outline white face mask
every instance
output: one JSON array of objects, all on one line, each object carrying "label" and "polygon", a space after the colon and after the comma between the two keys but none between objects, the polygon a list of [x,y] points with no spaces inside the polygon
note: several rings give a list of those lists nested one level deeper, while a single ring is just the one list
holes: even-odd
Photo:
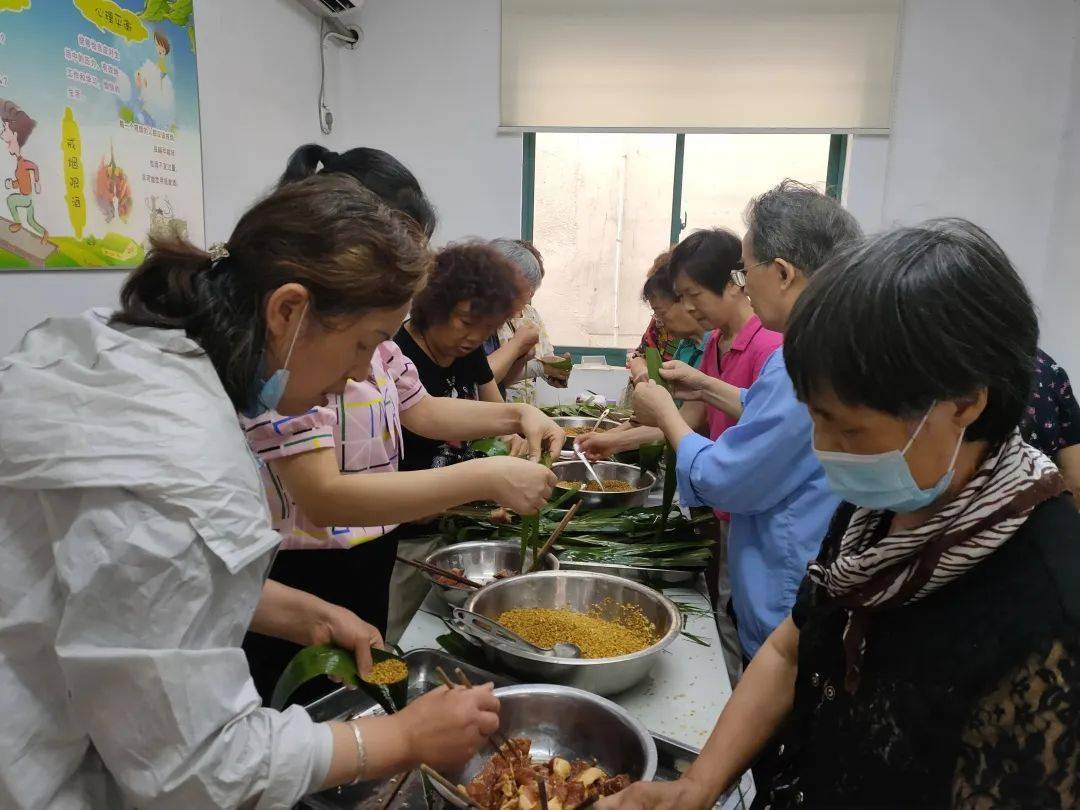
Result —
[{"label": "white face mask", "polygon": [[947,470],[933,487],[921,489],[911,474],[905,456],[925,424],[936,401],[926,413],[902,450],[892,450],[884,453],[864,455],[814,449],[835,494],[844,500],[857,506],[903,513],[919,511],[936,501],[952,482],[955,465],[966,431],[961,432]]}]

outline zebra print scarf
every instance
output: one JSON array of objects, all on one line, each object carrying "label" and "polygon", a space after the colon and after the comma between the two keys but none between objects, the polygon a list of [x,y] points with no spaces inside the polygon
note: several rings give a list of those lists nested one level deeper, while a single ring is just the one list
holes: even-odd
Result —
[{"label": "zebra print scarf", "polygon": [[848,668],[844,687],[852,694],[857,688],[871,610],[914,603],[958,578],[1010,539],[1037,505],[1065,491],[1061,474],[1049,458],[1023,441],[1018,430],[992,452],[957,496],[920,526],[886,535],[892,512],[862,508],[856,509],[841,539],[838,554],[830,563],[811,562],[807,568],[810,580],[824,588],[834,602],[850,608],[843,636]]}]

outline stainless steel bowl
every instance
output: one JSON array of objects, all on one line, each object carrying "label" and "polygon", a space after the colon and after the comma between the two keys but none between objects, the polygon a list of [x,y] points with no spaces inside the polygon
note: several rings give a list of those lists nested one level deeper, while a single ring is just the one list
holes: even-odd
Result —
[{"label": "stainless steel bowl", "polygon": [[[443,569],[464,568],[464,576],[482,585],[499,581],[494,576],[500,570],[520,571],[520,547],[518,543],[499,541],[472,541],[440,548],[425,558],[425,562]],[[464,605],[474,590],[466,586],[448,585],[438,581],[436,577],[427,573],[423,574],[432,584],[436,593],[449,605],[460,607]],[[542,568],[550,570],[558,570],[560,561],[553,555],[547,554]],[[534,558],[534,552],[531,548],[526,554],[530,563]]]},{"label": "stainless steel bowl", "polygon": [[[626,773],[633,781],[651,780],[656,775],[657,755],[655,741],[641,722],[615,703],[583,690],[557,685],[520,685],[496,689],[494,693],[500,701],[500,732],[507,737],[523,737],[531,740],[533,759],[544,762],[556,756],[569,760],[593,760],[610,776]],[[490,747],[482,750],[450,781],[456,784],[467,784],[493,756]],[[463,807],[464,803],[437,787],[441,795],[456,807]]]},{"label": "stainless steel bowl", "polygon": [[568,685],[602,695],[612,695],[628,689],[646,677],[660,655],[678,636],[682,628],[681,616],[676,606],[662,594],[644,585],[614,576],[590,572],[551,571],[536,573],[498,581],[472,594],[465,605],[467,609],[495,620],[504,612],[513,608],[568,608],[585,613],[610,601],[612,608],[610,618],[617,618],[618,605],[634,603],[655,626],[660,640],[648,648],[625,656],[597,659],[574,659],[545,656],[496,642],[480,641],[485,655],[492,665],[521,677]]},{"label": "stainless steel bowl", "polygon": [[[613,479],[627,482],[634,486],[634,490],[622,492],[604,492],[580,491],[566,500],[565,505],[570,505],[579,500],[582,502],[582,509],[643,506],[648,498],[650,490],[656,482],[655,476],[632,465],[613,462],[593,462],[592,467],[601,480],[609,480]],[[560,481],[588,482],[592,479],[582,461],[569,461],[553,464],[552,469]],[[564,491],[556,488],[556,496]]]},{"label": "stainless steel bowl", "polygon": [[[562,429],[587,427],[591,429],[597,422],[596,418],[582,417],[553,417],[553,419]],[[619,422],[605,418],[601,422],[599,427],[604,430],[610,430],[618,426]],[[576,436],[567,435],[564,443],[563,452],[572,451],[574,442]]]}]

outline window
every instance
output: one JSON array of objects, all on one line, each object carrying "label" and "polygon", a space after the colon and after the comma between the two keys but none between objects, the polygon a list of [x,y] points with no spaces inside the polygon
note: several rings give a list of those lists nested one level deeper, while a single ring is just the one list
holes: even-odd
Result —
[{"label": "window", "polygon": [[540,309],[553,342],[561,346],[635,348],[651,314],[639,296],[653,258],[688,232],[705,227],[726,227],[741,235],[744,230],[743,213],[749,198],[790,176],[839,196],[846,136],[805,134],[756,135],[545,132],[524,135],[522,233],[543,253],[547,275],[534,303]]}]

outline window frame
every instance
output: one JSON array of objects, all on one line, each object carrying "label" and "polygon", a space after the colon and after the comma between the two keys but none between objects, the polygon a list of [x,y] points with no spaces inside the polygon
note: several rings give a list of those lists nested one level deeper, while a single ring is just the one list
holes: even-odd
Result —
[{"label": "window frame", "polygon": [[[521,240],[532,241],[534,233],[536,148],[536,132],[523,132],[522,137],[521,228]],[[672,246],[678,242],[685,227],[682,209],[682,195],[684,172],[686,132],[674,132],[675,138],[674,169],[669,239]],[[830,136],[830,142],[826,178],[826,193],[839,201],[842,196],[849,135],[835,133]]]},{"label": "window frame", "polygon": [[[532,242],[534,233],[536,147],[536,131],[522,132],[521,228],[521,239]],[[675,246],[687,224],[682,211],[682,196],[685,162],[685,132],[674,132],[675,138],[674,169],[669,237],[670,244]],[[826,194],[838,200],[842,198],[849,134],[832,133],[830,137],[830,142],[826,176]],[[557,353],[568,351],[575,363],[580,362],[582,355],[604,355],[609,364],[620,365],[624,362],[626,351],[621,349],[594,347],[555,346]]]}]

